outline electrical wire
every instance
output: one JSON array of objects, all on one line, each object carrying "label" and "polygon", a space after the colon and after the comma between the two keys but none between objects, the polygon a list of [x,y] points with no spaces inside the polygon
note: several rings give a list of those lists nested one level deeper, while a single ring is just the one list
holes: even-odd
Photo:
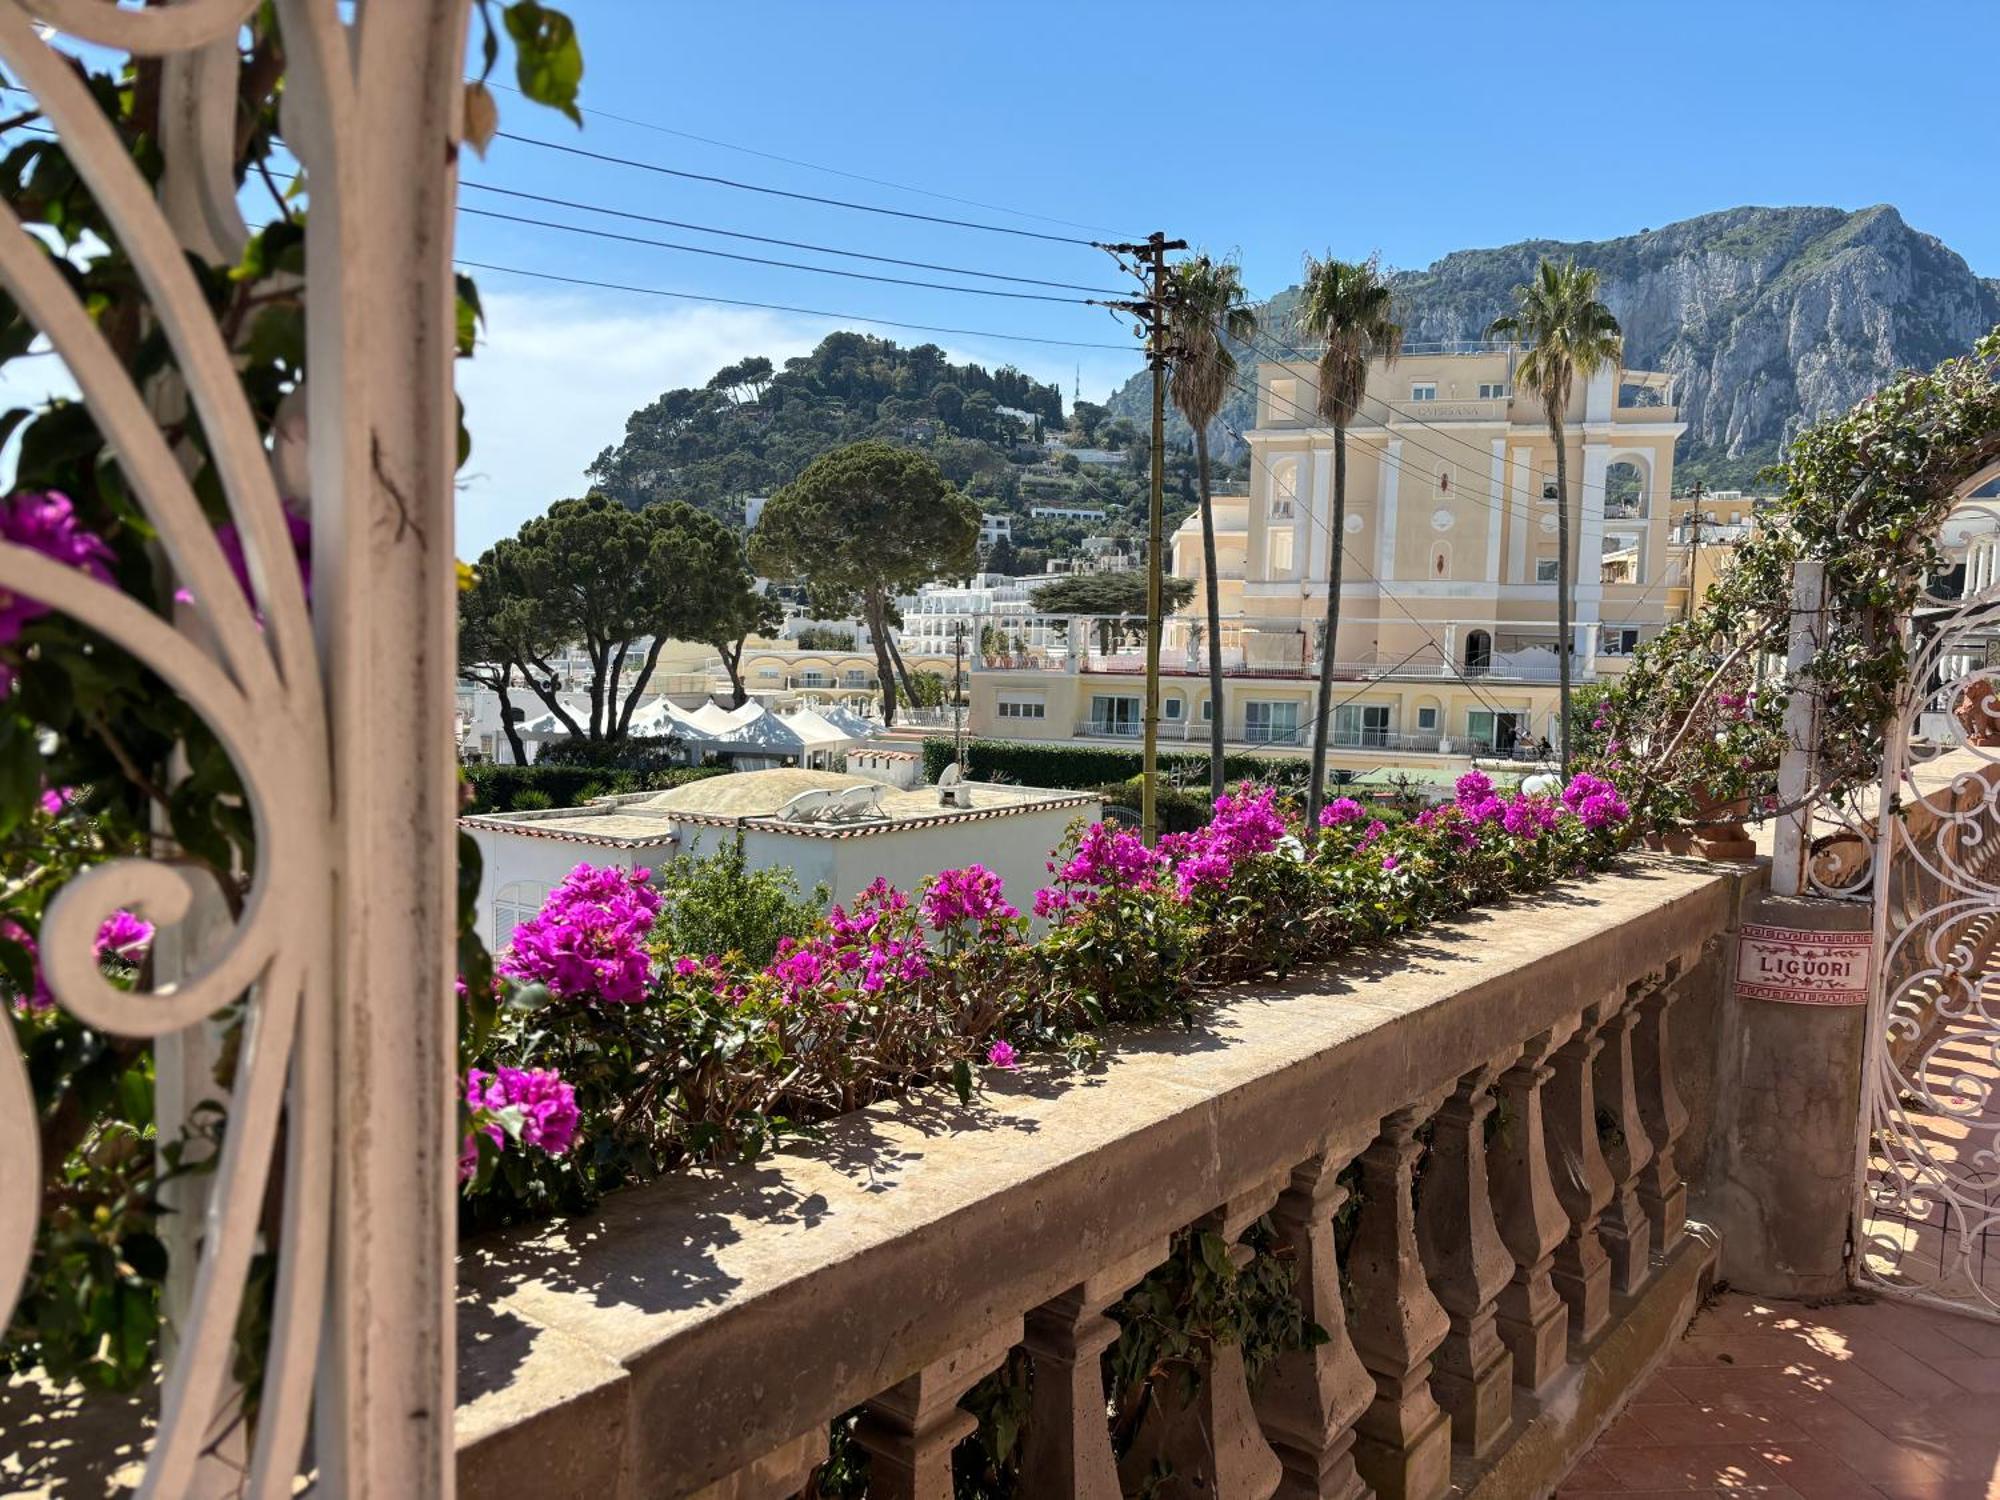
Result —
[{"label": "electrical wire", "polygon": [[623,219],[773,245],[914,268],[1112,296],[1124,295],[1118,291],[1094,286],[902,258],[745,232],[543,195],[481,182],[461,181],[462,188]]},{"label": "electrical wire", "polygon": [[736,298],[721,297],[564,275],[455,257],[455,264],[464,267],[578,286],[694,302],[798,314],[837,321],[1010,342],[1130,352],[1130,345],[1034,336],[999,331],[940,326]]},{"label": "electrical wire", "polygon": [[[587,106],[577,106],[580,113],[730,151],[890,189],[1028,219],[1106,234],[1114,238],[1129,238],[1100,225],[1094,225],[964,197],[850,171],[734,143]],[[487,86],[525,97],[519,89],[490,78],[484,81]]]},{"label": "electrical wire", "polygon": [[495,131],[496,137],[574,156],[678,178],[850,210],[1055,243],[1101,248],[1095,240],[930,214],[804,193],[602,153],[506,131]]},{"label": "electrical wire", "polygon": [[982,287],[970,287],[776,259],[551,221],[459,205],[458,213],[608,240],[747,263],[858,280],[998,298],[1083,306],[1094,305],[1092,299]]}]

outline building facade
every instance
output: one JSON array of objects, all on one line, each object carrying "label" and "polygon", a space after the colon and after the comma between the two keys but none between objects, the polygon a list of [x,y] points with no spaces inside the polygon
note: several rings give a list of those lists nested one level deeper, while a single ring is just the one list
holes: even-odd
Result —
[{"label": "building facade", "polygon": [[[1513,387],[1518,350],[1460,345],[1373,366],[1363,407],[1348,431],[1340,636],[1334,644],[1334,763],[1349,768],[1432,768],[1479,754],[1516,755],[1556,735],[1557,458],[1539,402]],[[1260,365],[1248,493],[1215,498],[1226,736],[1234,744],[1303,751],[1310,743],[1331,561],[1334,435],[1314,414],[1316,369],[1310,360]],[[1662,374],[1623,370],[1578,383],[1565,419],[1566,467],[1576,565],[1571,653],[1574,681],[1620,672],[1632,650],[1667,621],[1668,511],[1675,441],[1683,430]],[[1132,739],[1143,731],[1143,634],[1129,621],[1071,621],[1066,646],[1026,668],[974,671],[971,687],[972,731],[1000,737]],[[1210,714],[1200,520],[1193,516],[1173,536],[1172,571],[1197,583],[1193,598],[1163,631],[1162,740],[1205,743]]]}]

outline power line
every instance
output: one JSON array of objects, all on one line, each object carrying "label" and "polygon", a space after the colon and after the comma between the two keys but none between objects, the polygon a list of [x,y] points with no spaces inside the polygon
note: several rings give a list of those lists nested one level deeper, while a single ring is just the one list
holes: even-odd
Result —
[{"label": "power line", "polygon": [[[1047,223],[1108,234],[1115,234],[1104,226],[1088,224],[964,197],[854,172],[718,139],[591,107],[578,106],[581,113],[674,137],[872,185]],[[525,97],[517,88],[487,78],[486,85]]]},{"label": "power line", "polygon": [[917,221],[1097,249],[1098,241],[904,210],[794,191],[597,152],[506,131],[496,131],[498,137],[570,155],[674,177],[795,200]]},{"label": "power line", "polygon": [[580,202],[485,183],[462,181],[460,187],[564,208],[749,241],[914,268],[1114,296],[1124,295],[1121,291],[1087,285],[902,258],[763,235],[666,218],[633,211]]},{"label": "power line", "polygon": [[859,323],[924,332],[990,339],[999,341],[1130,352],[1130,345],[1073,340],[996,331],[931,325],[854,314],[605,281],[489,263],[457,257],[454,263],[463,267],[567,284],[678,300],[798,314],[847,323]]},{"label": "power line", "polygon": [[858,280],[998,298],[1083,306],[1094,305],[1091,299],[982,287],[970,287],[794,262],[662,240],[459,205],[458,213],[603,239],[774,267]]}]

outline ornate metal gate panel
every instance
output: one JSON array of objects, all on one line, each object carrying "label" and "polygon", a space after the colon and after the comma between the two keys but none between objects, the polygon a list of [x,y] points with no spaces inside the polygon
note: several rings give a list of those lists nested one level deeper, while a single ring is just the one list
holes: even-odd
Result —
[{"label": "ornate metal gate panel", "polygon": [[2000,589],[1986,587],[1963,599],[1927,598],[1912,627],[1912,665],[1901,711],[1886,740],[1873,865],[1874,949],[1858,1150],[1853,1276],[1856,1284],[2000,1317],[2000,972],[1995,948],[2000,936],[2000,667],[1987,666],[1987,642],[2000,642]]}]

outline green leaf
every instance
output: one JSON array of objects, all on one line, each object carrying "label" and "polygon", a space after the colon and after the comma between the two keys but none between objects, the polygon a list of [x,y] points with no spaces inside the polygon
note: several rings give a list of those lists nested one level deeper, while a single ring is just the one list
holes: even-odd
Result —
[{"label": "green leaf", "polygon": [[504,11],[506,29],[516,48],[518,86],[527,98],[559,110],[577,124],[583,123],[575,102],[583,73],[583,57],[568,15],[530,0],[517,0]]},{"label": "green leaf", "polygon": [[954,1062],[952,1073],[953,1085],[962,1105],[970,1104],[973,1091],[973,1082],[970,1066],[966,1059],[960,1058]]}]

